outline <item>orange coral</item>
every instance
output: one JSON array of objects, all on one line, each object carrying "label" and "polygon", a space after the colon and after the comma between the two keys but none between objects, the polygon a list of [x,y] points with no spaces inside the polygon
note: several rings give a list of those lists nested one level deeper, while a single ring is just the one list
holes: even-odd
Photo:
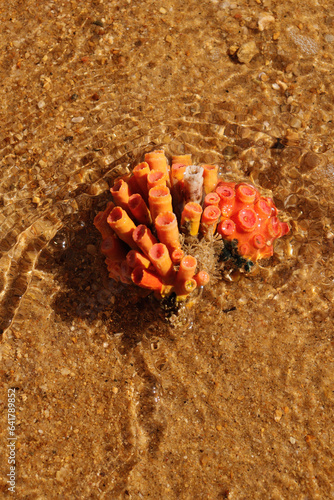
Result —
[{"label": "orange coral", "polygon": [[163,151],[159,150],[145,154],[145,162],[138,164],[130,175],[117,179],[110,190],[113,196],[114,203],[110,202],[105,210],[95,215],[94,224],[104,238],[100,249],[105,256],[110,277],[148,289],[163,297],[174,292],[179,300],[183,300],[196,288],[205,286],[210,280],[209,271],[200,268],[205,264],[186,252],[182,244],[184,237],[192,249],[207,239],[206,245],[211,245],[218,233],[224,241],[222,259],[232,258],[247,269],[259,259],[269,257],[273,254],[273,242],[289,232],[288,224],[279,220],[278,211],[272,199],[261,195],[260,191],[252,185],[244,182],[226,182],[218,178],[218,167],[214,165],[203,165],[199,167],[192,164],[191,155],[174,156],[171,168]]}]

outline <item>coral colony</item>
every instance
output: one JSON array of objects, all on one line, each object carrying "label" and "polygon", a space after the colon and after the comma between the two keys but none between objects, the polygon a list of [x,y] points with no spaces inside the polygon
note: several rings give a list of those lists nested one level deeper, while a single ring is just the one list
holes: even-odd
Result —
[{"label": "coral colony", "polygon": [[177,301],[183,301],[191,292],[209,283],[210,275],[204,261],[200,262],[186,250],[202,244],[213,245],[218,239],[222,240],[220,260],[231,260],[247,271],[259,259],[270,257],[273,253],[273,242],[290,231],[288,224],[279,220],[277,216],[278,211],[271,198],[265,197],[253,186],[247,183],[225,182],[218,177],[218,165],[192,165],[191,155],[173,156],[171,167],[162,149],[145,154],[145,161],[135,166],[131,174],[116,179],[110,190],[114,201],[109,202],[105,210],[96,215],[94,222],[103,239],[101,250],[105,257],[110,278],[138,286],[154,292],[159,299],[173,294]]}]

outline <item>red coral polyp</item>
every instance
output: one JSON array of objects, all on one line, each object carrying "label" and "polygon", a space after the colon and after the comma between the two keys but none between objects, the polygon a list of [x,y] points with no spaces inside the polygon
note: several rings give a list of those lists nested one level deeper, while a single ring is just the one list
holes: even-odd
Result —
[{"label": "red coral polyp", "polygon": [[273,244],[276,239],[289,232],[289,225],[280,221],[277,216],[278,211],[274,204],[272,199],[267,197],[261,197],[260,192],[253,186],[243,183],[238,184],[232,183],[228,184],[224,182],[223,188],[217,187],[216,192],[221,196],[221,191],[228,193],[228,198],[233,199],[232,190],[235,189],[235,197],[236,201],[229,213],[228,218],[224,218],[222,209],[222,219],[217,229],[222,238],[228,241],[236,240],[238,245],[238,251],[239,255],[254,262],[260,259],[270,257],[273,253]]}]

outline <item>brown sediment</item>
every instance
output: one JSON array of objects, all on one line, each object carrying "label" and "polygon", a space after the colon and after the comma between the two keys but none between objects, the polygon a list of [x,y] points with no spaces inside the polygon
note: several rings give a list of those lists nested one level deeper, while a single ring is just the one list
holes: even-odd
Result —
[{"label": "brown sediment", "polygon": [[[333,199],[333,18],[331,2],[254,1],[168,2],[157,6],[151,2],[32,2],[1,2],[1,93],[0,259],[1,387],[15,389],[18,425],[16,498],[59,498],[250,499],[330,499],[333,495],[332,407],[333,403],[332,337],[333,327]],[[219,164],[224,179],[254,184],[274,199],[284,223],[292,220],[290,234],[278,241],[273,256],[250,274],[219,272],[194,307],[183,306],[188,314],[167,326],[153,299],[143,299],[147,289],[116,283],[108,277],[99,248],[101,237],[91,226],[95,214],[106,207],[108,186],[115,176],[124,176],[150,149],[164,149],[168,158],[191,151],[194,163]],[[1,425],[0,497],[8,495],[8,427]],[[195,250],[211,266],[213,260],[204,241]]]}]

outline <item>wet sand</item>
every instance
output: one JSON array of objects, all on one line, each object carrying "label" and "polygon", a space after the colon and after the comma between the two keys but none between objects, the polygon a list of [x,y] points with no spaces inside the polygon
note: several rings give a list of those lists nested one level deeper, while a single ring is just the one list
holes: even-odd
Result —
[{"label": "wet sand", "polygon": [[[1,11],[0,245],[1,404],[1,440],[0,489],[2,498],[43,499],[245,499],[333,499],[333,336],[334,260],[333,71],[334,18],[331,3],[260,1],[156,2],[131,0],[116,2],[10,2]],[[191,152],[196,163],[219,163],[225,179],[252,182],[263,191],[271,192],[283,218],[291,223],[291,233],[276,243],[274,256],[248,274],[223,272],[174,326],[167,322],[157,302],[109,279],[99,248],[100,238],[92,223],[95,215],[109,200],[108,188],[117,174],[135,166],[146,152],[162,147],[168,155]],[[15,493],[8,491],[8,388],[15,389]]]}]

